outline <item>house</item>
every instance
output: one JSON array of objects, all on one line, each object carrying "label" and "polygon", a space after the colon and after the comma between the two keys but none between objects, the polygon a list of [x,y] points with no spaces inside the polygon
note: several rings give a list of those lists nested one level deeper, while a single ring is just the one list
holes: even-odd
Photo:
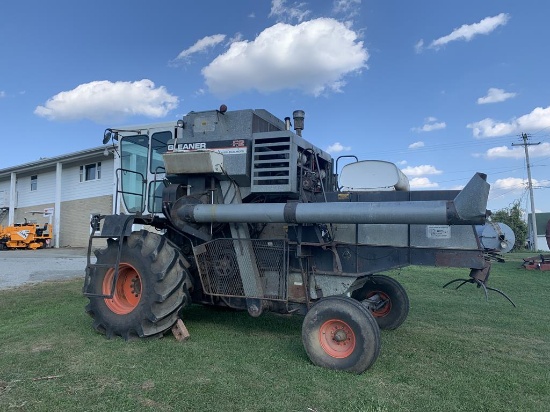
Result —
[{"label": "house", "polygon": [[[536,213],[535,218],[537,237],[537,244],[538,250],[545,251],[550,251],[550,247],[549,246],[546,238],[548,226],[550,223],[550,213]],[[528,239],[532,239],[532,216],[530,213],[528,216]]]},{"label": "house", "polygon": [[52,234],[54,247],[87,247],[90,231],[90,216],[95,213],[108,214],[113,213],[113,199],[116,192],[114,160],[113,154],[103,146],[68,154],[44,159],[0,170],[0,225],[7,226],[19,223],[35,223],[41,226],[47,223]]}]

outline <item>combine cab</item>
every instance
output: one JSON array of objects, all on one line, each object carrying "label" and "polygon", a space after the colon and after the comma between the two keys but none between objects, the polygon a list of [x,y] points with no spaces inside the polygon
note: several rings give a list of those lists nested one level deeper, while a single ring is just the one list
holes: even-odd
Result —
[{"label": "combine cab", "polygon": [[[116,214],[93,216],[83,294],[90,300],[85,310],[92,316],[94,328],[108,337],[157,336],[169,331],[190,304],[230,307],[258,316],[267,311],[303,316],[302,342],[312,362],[323,367],[361,373],[373,365],[380,351],[380,329],[396,329],[407,319],[410,302],[403,285],[383,272],[409,265],[421,265],[465,268],[467,281],[486,288],[491,263],[475,229],[486,222],[489,187],[484,174],[476,173],[462,191],[410,191],[407,177],[393,164],[380,161],[359,161],[354,155],[335,159],[302,137],[304,111],[294,111],[294,133],[289,118],[281,120],[264,110],[228,111],[224,105],[218,110],[190,113],[177,122],[106,130],[104,144],[112,141],[118,158]],[[339,172],[338,161],[346,164]]]}]

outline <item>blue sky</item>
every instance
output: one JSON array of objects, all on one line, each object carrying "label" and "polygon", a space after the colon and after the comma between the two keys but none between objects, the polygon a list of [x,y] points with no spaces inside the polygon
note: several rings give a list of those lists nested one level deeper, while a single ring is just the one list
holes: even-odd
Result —
[{"label": "blue sky", "polygon": [[488,208],[495,210],[507,207],[517,200],[529,211],[525,158],[520,136],[523,132],[530,135],[530,156],[537,211],[550,212],[550,23],[550,2],[542,0],[423,1],[359,0],[312,1],[256,0],[222,1],[74,1],[4,0],[0,5],[0,104],[4,147],[0,169],[99,146],[106,127],[176,120],[186,113],[217,108],[224,102],[230,109],[263,108],[283,119],[297,109],[306,111],[304,137],[335,156],[355,153],[360,159],[379,159],[394,162],[408,175],[412,188],[453,189],[463,186],[476,171],[486,173],[492,186]]}]

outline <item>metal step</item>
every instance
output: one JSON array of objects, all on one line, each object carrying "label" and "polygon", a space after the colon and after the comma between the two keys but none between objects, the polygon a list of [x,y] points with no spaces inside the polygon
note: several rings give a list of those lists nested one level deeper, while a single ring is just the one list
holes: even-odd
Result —
[{"label": "metal step", "polygon": [[[95,297],[99,298],[112,299],[119,274],[119,268],[124,238],[130,236],[132,229],[132,224],[135,218],[135,215],[95,215],[92,219],[91,224],[94,229],[103,226],[99,234],[93,229],[88,242],[87,261],[83,291],[83,295],[87,297]],[[91,263],[92,247],[94,239],[111,239],[117,242],[118,246],[118,251],[116,261],[112,264],[105,264]],[[97,293],[97,291],[90,291],[91,282],[90,284],[91,277],[95,272],[97,268],[103,268],[114,269],[113,283],[109,294]],[[104,221],[102,226],[100,223]]]}]

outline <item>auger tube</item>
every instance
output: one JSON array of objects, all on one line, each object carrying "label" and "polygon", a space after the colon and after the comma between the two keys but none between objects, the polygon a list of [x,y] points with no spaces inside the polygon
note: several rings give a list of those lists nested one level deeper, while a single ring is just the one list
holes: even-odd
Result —
[{"label": "auger tube", "polygon": [[361,224],[410,224],[453,225],[481,224],[485,223],[489,185],[485,180],[486,176],[478,172],[470,181],[462,191],[451,201],[358,202],[354,203],[342,202],[314,203],[302,203],[298,202],[278,203],[216,204],[189,204],[181,206],[177,211],[177,216],[186,222],[203,223],[266,223],[338,223]]}]

